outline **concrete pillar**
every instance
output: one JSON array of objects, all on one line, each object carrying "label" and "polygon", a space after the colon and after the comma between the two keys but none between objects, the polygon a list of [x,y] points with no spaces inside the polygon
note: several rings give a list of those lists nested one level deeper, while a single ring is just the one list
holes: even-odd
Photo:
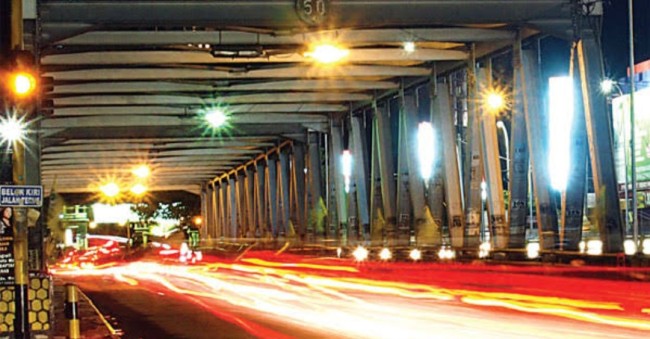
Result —
[{"label": "concrete pillar", "polygon": [[445,197],[451,242],[452,247],[457,248],[462,248],[465,228],[465,221],[463,215],[463,204],[461,192],[461,187],[459,165],[456,143],[456,136],[454,124],[454,116],[453,105],[450,94],[450,86],[445,84],[439,84],[440,90],[432,102],[437,112],[434,116],[434,124],[442,142],[441,153],[439,157],[442,164],[441,168],[444,172],[444,185]]},{"label": "concrete pillar", "polygon": [[202,226],[199,230],[200,235],[204,238],[207,234],[205,233],[207,224],[209,217],[208,211],[209,199],[208,187],[206,184],[202,184],[200,196],[201,202],[200,209],[201,207],[201,212]]},{"label": "concrete pillar", "polygon": [[353,148],[352,152],[353,158],[353,173],[356,189],[356,193],[358,213],[358,224],[360,228],[360,235],[364,240],[369,241],[370,237],[370,219],[369,210],[368,189],[367,182],[370,172],[366,164],[366,158],[368,157],[366,135],[364,124],[365,124],[363,115],[352,115],[352,130]]},{"label": "concrete pillar", "polygon": [[603,245],[603,253],[617,253],[623,251],[624,230],[620,216],[620,208],[617,184],[615,174],[613,139],[612,134],[611,118],[608,113],[606,99],[600,90],[600,83],[603,78],[603,67],[600,47],[593,32],[584,30],[582,39],[578,44],[578,54],[587,132],[596,199],[600,210],[597,219],[597,223]]},{"label": "concrete pillar", "polygon": [[215,184],[213,182],[209,183],[211,196],[210,199],[210,208],[212,215],[212,221],[209,225],[208,229],[208,233],[210,238],[216,238],[217,236],[218,213],[217,206],[217,193]]},{"label": "concrete pillar", "polygon": [[384,236],[385,218],[382,212],[381,181],[378,148],[377,141],[378,137],[377,114],[376,109],[377,103],[373,101],[373,107],[374,111],[373,118],[371,136],[371,154],[370,171],[371,169],[370,180],[370,208],[369,212],[371,225],[370,236],[370,240],[374,245],[383,243]]},{"label": "concrete pillar", "polygon": [[514,102],[511,119],[511,144],[509,157],[510,159],[510,174],[509,189],[510,195],[509,218],[509,229],[510,233],[508,247],[511,248],[520,249],[525,247],[525,239],[527,224],[528,206],[528,180],[529,158],[527,133],[526,128],[525,111],[523,73],[523,69],[521,61],[521,41],[519,41],[513,46]]},{"label": "concrete pillar", "polygon": [[375,104],[375,123],[377,132],[375,141],[379,166],[379,171],[381,182],[381,192],[383,208],[383,214],[386,221],[385,228],[385,239],[390,242],[395,239],[396,216],[395,212],[396,204],[396,196],[395,165],[393,160],[392,137],[389,114],[388,102],[384,102]]},{"label": "concrete pillar", "polygon": [[245,190],[246,211],[247,225],[247,231],[245,234],[245,238],[255,238],[256,223],[255,196],[254,173],[254,167],[250,167],[245,170],[246,177],[244,182]]},{"label": "concrete pillar", "polygon": [[408,147],[409,143],[409,138],[414,132],[407,130],[407,116],[404,89],[400,90],[398,133],[398,145],[397,184],[397,218],[396,243],[399,245],[405,245],[410,243],[411,227],[413,223],[411,201],[409,189],[409,165],[408,158],[410,154]]},{"label": "concrete pillar", "polygon": [[309,204],[308,215],[307,219],[309,220],[307,232],[309,234],[315,235],[317,238],[325,235],[325,217],[327,212],[325,207],[325,203],[323,199],[322,182],[321,158],[320,154],[321,150],[319,143],[320,139],[319,133],[315,132],[309,132],[308,137],[309,166],[308,173],[309,197],[310,195]]},{"label": "concrete pillar", "polygon": [[289,237],[295,236],[295,231],[290,224],[290,180],[289,157],[288,150],[284,149],[280,151],[280,179],[281,183],[280,187],[281,201],[280,199],[281,206],[280,206],[282,214],[281,213],[280,234]]},{"label": "concrete pillar", "polygon": [[[432,176],[426,188],[427,192],[427,204],[430,211],[433,221],[438,232],[436,241],[441,242],[444,222],[445,218],[445,195],[444,182],[445,172],[443,156],[443,148],[442,129],[440,119],[441,111],[438,106],[440,105],[436,100],[438,89],[437,78],[434,69],[428,87],[430,98],[430,120],[434,129],[434,145],[432,145],[432,149],[434,156],[434,160]],[[441,88],[447,93],[448,111],[450,115],[450,119],[453,119],[450,99],[449,97],[449,85],[445,85]],[[454,128],[453,122],[450,131],[453,139]],[[456,159],[456,167],[458,171],[458,159]],[[454,139],[451,145],[457,146]],[[460,186],[459,188],[459,196],[460,194]],[[462,220],[462,212],[460,215]],[[454,147],[455,152],[457,147]]]},{"label": "concrete pillar", "polygon": [[[484,176],[486,184],[487,198],[487,203],[489,214],[489,227],[492,248],[499,249],[503,249],[507,247],[508,241],[508,228],[506,227],[505,212],[502,178],[496,121],[496,115],[500,112],[489,112],[483,104],[480,113],[480,121],[481,151],[484,167]],[[483,93],[488,91],[492,88],[491,79],[491,64],[488,67],[479,69],[478,78],[479,90]]]},{"label": "concrete pillar", "polygon": [[574,56],[572,63],[572,69],[571,73],[573,77],[574,87],[574,113],[571,132],[571,161],[569,167],[569,173],[567,179],[567,186],[562,198],[560,240],[560,245],[562,250],[573,251],[579,251],[579,244],[582,239],[582,229],[583,221],[586,178],[587,172],[587,133],[585,117],[585,113],[582,101],[582,93],[579,68],[577,57]]},{"label": "concrete pillar", "polygon": [[525,109],[528,141],[531,159],[536,205],[538,229],[540,242],[540,249],[547,250],[555,249],[558,239],[558,230],[556,206],[550,191],[550,180],[548,176],[548,119],[541,100],[540,78],[536,50],[526,50],[522,51],[523,74],[524,78],[523,85],[525,89]]},{"label": "concrete pillar", "polygon": [[245,171],[237,173],[236,182],[237,204],[238,221],[237,238],[244,238],[248,227],[247,212],[245,181]]},{"label": "concrete pillar", "polygon": [[228,233],[229,237],[234,238],[238,238],[238,222],[239,222],[238,218],[237,190],[237,186],[236,181],[234,176],[228,177],[228,190],[230,199],[229,202],[230,212],[229,210],[230,216],[230,228]]},{"label": "concrete pillar", "polygon": [[256,228],[255,233],[256,237],[268,237],[270,233],[268,228],[267,203],[265,197],[267,196],[265,175],[266,173],[266,169],[263,162],[259,161],[255,166],[254,179],[255,193],[254,191],[256,220]]},{"label": "concrete pillar", "polygon": [[342,157],[343,148],[341,130],[341,125],[334,124],[331,129],[331,145],[332,153],[330,159],[330,165],[332,169],[332,176],[334,181],[333,194],[335,198],[337,210],[337,230],[337,234],[329,234],[338,239],[347,239],[347,226],[348,220],[347,201],[347,197],[345,192],[343,175],[341,171]]},{"label": "concrete pillar", "polygon": [[228,220],[227,213],[228,215],[227,208],[227,200],[228,198],[226,189],[226,185],[224,181],[219,181],[218,198],[219,219],[218,234],[219,237],[227,237],[227,230]]},{"label": "concrete pillar", "polygon": [[267,163],[268,193],[268,202],[270,215],[269,217],[271,225],[271,233],[274,238],[278,238],[280,231],[278,225],[278,204],[279,206],[278,197],[278,184],[277,161],[277,156],[273,155],[268,157]]},{"label": "concrete pillar", "polygon": [[305,187],[306,183],[305,166],[305,146],[301,143],[294,142],[293,147],[292,165],[293,179],[293,184],[295,196],[295,203],[296,207],[295,214],[295,218],[297,225],[295,225],[297,234],[298,234],[300,239],[304,239],[307,232],[306,207],[306,191]]},{"label": "concrete pillar", "polygon": [[407,174],[408,182],[408,190],[410,194],[410,203],[414,219],[412,223],[416,239],[418,244],[433,244],[437,231],[431,220],[429,221],[425,218],[426,214],[425,208],[424,181],[420,172],[418,148],[418,125],[419,121],[418,117],[417,98],[415,92],[403,93],[403,108],[402,113],[404,118],[402,128],[406,150],[405,156],[408,170]]},{"label": "concrete pillar", "polygon": [[[483,180],[483,161],[481,153],[480,140],[480,115],[478,102],[480,97],[476,84],[476,62],[470,57],[470,63],[467,70],[467,97],[466,104],[468,108],[468,125],[466,133],[467,136],[466,155],[463,168],[464,173],[464,192],[466,221],[466,226],[464,238],[464,247],[471,248],[477,248],[481,241],[480,237],[483,214],[483,202],[481,196],[481,184]],[[459,115],[463,112],[457,112]]]}]

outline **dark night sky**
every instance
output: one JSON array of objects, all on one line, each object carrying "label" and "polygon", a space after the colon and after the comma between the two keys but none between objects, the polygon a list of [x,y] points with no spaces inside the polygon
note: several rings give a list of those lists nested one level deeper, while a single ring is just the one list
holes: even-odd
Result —
[{"label": "dark night sky", "polygon": [[[613,78],[618,78],[626,76],[626,68],[629,64],[628,41],[628,11],[627,0],[607,0],[605,7],[603,29],[603,50],[605,61],[605,66],[607,74]],[[637,63],[650,59],[650,0],[634,0],[635,59]]]}]

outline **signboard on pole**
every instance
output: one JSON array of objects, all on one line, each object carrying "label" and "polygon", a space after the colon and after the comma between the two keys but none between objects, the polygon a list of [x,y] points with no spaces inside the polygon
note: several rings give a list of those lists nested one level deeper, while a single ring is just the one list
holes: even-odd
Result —
[{"label": "signboard on pole", "polygon": [[13,232],[12,221],[13,211],[11,207],[0,208],[0,286],[14,286],[14,269],[15,265],[14,261],[13,236]]},{"label": "signboard on pole", "polygon": [[27,186],[3,185],[0,188],[0,206],[5,207],[9,206],[12,207],[41,207],[43,200],[43,190],[42,186]]}]

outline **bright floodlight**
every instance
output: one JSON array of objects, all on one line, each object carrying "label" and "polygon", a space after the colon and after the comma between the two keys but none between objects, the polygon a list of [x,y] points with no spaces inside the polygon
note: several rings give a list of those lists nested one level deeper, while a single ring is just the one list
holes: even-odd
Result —
[{"label": "bright floodlight", "polygon": [[642,250],[643,254],[648,255],[650,255],[650,239],[644,239],[642,243]]},{"label": "bright floodlight", "polygon": [[228,117],[225,112],[219,109],[216,109],[209,111],[205,114],[205,118],[209,125],[213,128],[219,128],[223,126],[227,121]]},{"label": "bright floodlight", "polygon": [[147,178],[150,174],[151,173],[150,168],[146,165],[141,165],[133,169],[133,174],[137,177],[142,179]]},{"label": "bright floodlight", "polygon": [[428,122],[420,122],[418,129],[418,150],[420,166],[420,172],[426,183],[431,178],[434,160],[434,134],[432,125]]},{"label": "bright floodlight", "polygon": [[586,244],[586,253],[589,255],[602,255],[603,251],[603,244],[601,240],[588,240]]},{"label": "bright floodlight", "polygon": [[572,143],[571,140],[571,133],[574,110],[574,99],[573,82],[570,77],[562,76],[564,77],[553,77],[549,79],[549,159],[548,168],[552,187],[559,191],[564,191],[566,187],[569,173],[569,169],[571,158],[570,148]]},{"label": "bright floodlight", "polygon": [[387,248],[384,248],[380,251],[379,256],[381,260],[387,260],[391,259],[392,255],[391,251]]},{"label": "bright floodlight", "polygon": [[534,259],[538,257],[539,256],[540,244],[536,242],[532,243],[528,243],[526,246],[527,257],[530,259]]},{"label": "bright floodlight", "polygon": [[131,192],[136,195],[142,195],[147,192],[147,187],[141,184],[136,184],[131,188]]},{"label": "bright floodlight", "polygon": [[323,64],[330,64],[338,62],[349,55],[349,50],[341,48],[337,46],[330,44],[323,44],[315,46],[311,51],[305,53],[306,58],[307,57],[313,58],[316,61]]},{"label": "bright floodlight", "polygon": [[341,163],[342,169],[342,173],[344,177],[345,187],[345,193],[349,193],[351,183],[352,167],[352,156],[350,151],[348,150],[344,150],[342,154]]},{"label": "bright floodlight", "polygon": [[110,182],[100,187],[101,192],[107,197],[112,198],[118,195],[120,191],[119,187],[116,183],[112,182]]},{"label": "bright floodlight", "polygon": [[624,241],[624,251],[626,255],[634,255],[637,251],[637,247],[635,244],[634,240],[629,239]]},{"label": "bright floodlight", "polygon": [[365,248],[361,246],[359,246],[354,250],[353,255],[356,261],[363,261],[367,259],[368,257],[368,250]]},{"label": "bright floodlight", "polygon": [[479,249],[479,255],[478,253],[479,258],[485,258],[489,256],[491,250],[491,246],[490,242],[484,242],[480,244]]},{"label": "bright floodlight", "polygon": [[604,79],[601,83],[600,85],[602,93],[607,94],[611,94],[614,88],[615,84],[615,83],[613,80],[609,79]]},{"label": "bright floodlight", "polygon": [[409,53],[413,53],[415,51],[416,47],[415,43],[411,41],[406,41],[408,42],[404,42],[403,47],[405,52]]},{"label": "bright floodlight", "polygon": [[447,247],[443,247],[438,251],[438,255],[439,259],[444,260],[450,260],[455,258],[455,251],[452,249]]},{"label": "bright floodlight", "polygon": [[1,141],[10,143],[19,142],[23,139],[25,132],[25,125],[23,122],[12,117],[4,119],[0,118],[0,138],[3,140]]},{"label": "bright floodlight", "polygon": [[409,256],[412,260],[416,261],[421,260],[422,256],[422,254],[420,250],[418,249],[414,249],[410,251]]}]

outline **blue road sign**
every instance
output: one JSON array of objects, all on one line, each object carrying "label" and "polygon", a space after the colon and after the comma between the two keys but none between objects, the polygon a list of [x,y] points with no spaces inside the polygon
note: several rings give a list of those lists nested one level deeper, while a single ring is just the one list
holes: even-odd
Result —
[{"label": "blue road sign", "polygon": [[7,206],[14,207],[41,207],[43,200],[43,190],[42,186],[24,186],[4,185],[0,187],[0,206],[7,207]]}]

